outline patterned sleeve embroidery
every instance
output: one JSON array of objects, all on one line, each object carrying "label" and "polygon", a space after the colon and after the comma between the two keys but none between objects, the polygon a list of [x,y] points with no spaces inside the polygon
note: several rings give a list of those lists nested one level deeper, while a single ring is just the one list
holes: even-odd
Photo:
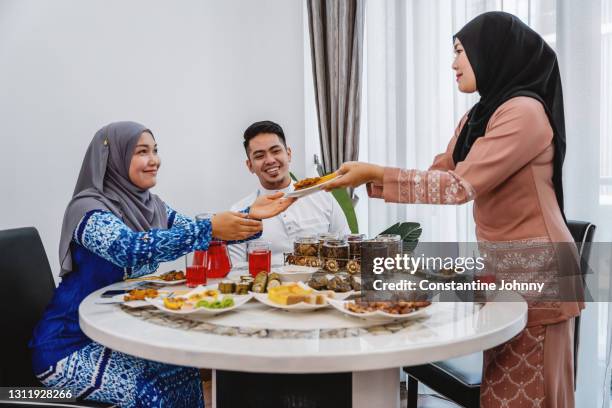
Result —
[{"label": "patterned sleeve embroidery", "polygon": [[168,216],[168,228],[176,227],[180,226],[185,227],[190,224],[194,222],[194,220],[178,212],[166,204],[166,208]]},{"label": "patterned sleeve embroidery", "polygon": [[131,275],[144,273],[142,269],[147,264],[156,268],[153,264],[173,260],[193,250],[206,250],[212,237],[212,228],[209,220],[193,221],[183,225],[175,223],[170,229],[155,229],[144,232],[135,232],[130,229],[115,215],[107,211],[94,210],[85,215],[75,231],[74,241],[105,259],[120,267],[131,268],[135,271]]},{"label": "patterned sleeve embroidery", "polygon": [[155,273],[159,267],[159,263],[155,262],[151,263],[145,264],[137,268],[132,268],[126,267],[124,273],[124,279],[132,278],[136,278],[147,275]]},{"label": "patterned sleeve embroidery", "polygon": [[451,204],[461,204],[473,200],[476,196],[475,191],[469,182],[459,176],[453,171],[444,171],[436,170],[422,171],[411,169],[401,169],[398,173],[395,190],[399,195],[399,202],[406,203]]}]

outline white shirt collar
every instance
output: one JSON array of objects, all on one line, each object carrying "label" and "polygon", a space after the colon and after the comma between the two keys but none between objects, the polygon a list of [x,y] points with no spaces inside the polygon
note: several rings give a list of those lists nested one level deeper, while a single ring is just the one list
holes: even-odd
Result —
[{"label": "white shirt collar", "polygon": [[290,182],[289,186],[279,190],[271,190],[267,189],[262,186],[259,187],[257,191],[257,196],[263,195],[267,195],[275,193],[280,191],[284,193],[288,193],[294,191],[293,182]]}]

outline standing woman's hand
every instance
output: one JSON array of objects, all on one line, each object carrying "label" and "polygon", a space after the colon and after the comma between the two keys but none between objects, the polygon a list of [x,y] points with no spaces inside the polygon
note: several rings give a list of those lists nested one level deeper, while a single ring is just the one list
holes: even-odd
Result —
[{"label": "standing woman's hand", "polygon": [[384,172],[384,167],[372,164],[360,162],[345,162],[336,172],[340,177],[324,186],[325,191],[330,191],[337,188],[347,187],[354,188],[367,183],[373,182],[382,185]]},{"label": "standing woman's hand", "polygon": [[261,221],[257,220],[249,219],[247,214],[236,212],[226,211],[214,215],[211,220],[213,238],[226,241],[243,240],[263,230],[263,225]]},{"label": "standing woman's hand", "polygon": [[296,199],[294,198],[283,198],[284,194],[283,192],[278,192],[273,194],[260,196],[255,201],[250,207],[249,216],[256,219],[264,219],[274,217],[287,209]]}]

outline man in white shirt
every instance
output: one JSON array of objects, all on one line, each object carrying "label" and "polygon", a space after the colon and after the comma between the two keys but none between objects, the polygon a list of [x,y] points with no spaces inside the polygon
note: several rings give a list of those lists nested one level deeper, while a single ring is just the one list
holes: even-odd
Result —
[{"label": "man in white shirt", "polygon": [[[341,237],[350,232],[344,213],[332,194],[321,191],[298,199],[295,203],[284,212],[275,217],[263,220],[263,233],[261,240],[271,242],[272,262],[277,264],[283,262],[283,253],[292,252],[294,240],[300,236],[322,233],[336,233]],[[280,125],[270,121],[261,121],[253,124],[244,131],[244,145],[247,156],[246,165],[250,172],[254,174],[259,178],[260,186],[257,190],[233,205],[231,210],[238,211],[248,206],[260,195],[270,194],[279,191],[287,193],[294,190],[289,173],[289,164],[291,160],[291,149],[287,147],[284,132]],[[246,249],[246,244],[229,245],[231,257],[234,262],[247,260]]]}]

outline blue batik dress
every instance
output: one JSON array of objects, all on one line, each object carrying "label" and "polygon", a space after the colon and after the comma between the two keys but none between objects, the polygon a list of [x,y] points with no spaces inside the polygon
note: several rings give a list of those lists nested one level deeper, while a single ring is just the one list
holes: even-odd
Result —
[{"label": "blue batik dress", "polygon": [[95,210],[88,212],[79,223],[73,234],[71,249],[73,268],[72,272],[64,276],[34,333],[30,345],[32,352],[34,373],[45,386],[70,388],[78,398],[119,404],[125,407],[203,407],[203,397],[198,369],[182,367],[145,360],[109,349],[89,339],[79,328],[78,307],[82,300],[92,292],[116,282],[149,274],[156,271],[160,262],[170,261],[194,250],[206,250],[212,238],[212,227],[209,219],[193,221],[167,206],[168,226],[167,230],[155,229],[144,232],[134,232],[119,218],[109,211]]}]

